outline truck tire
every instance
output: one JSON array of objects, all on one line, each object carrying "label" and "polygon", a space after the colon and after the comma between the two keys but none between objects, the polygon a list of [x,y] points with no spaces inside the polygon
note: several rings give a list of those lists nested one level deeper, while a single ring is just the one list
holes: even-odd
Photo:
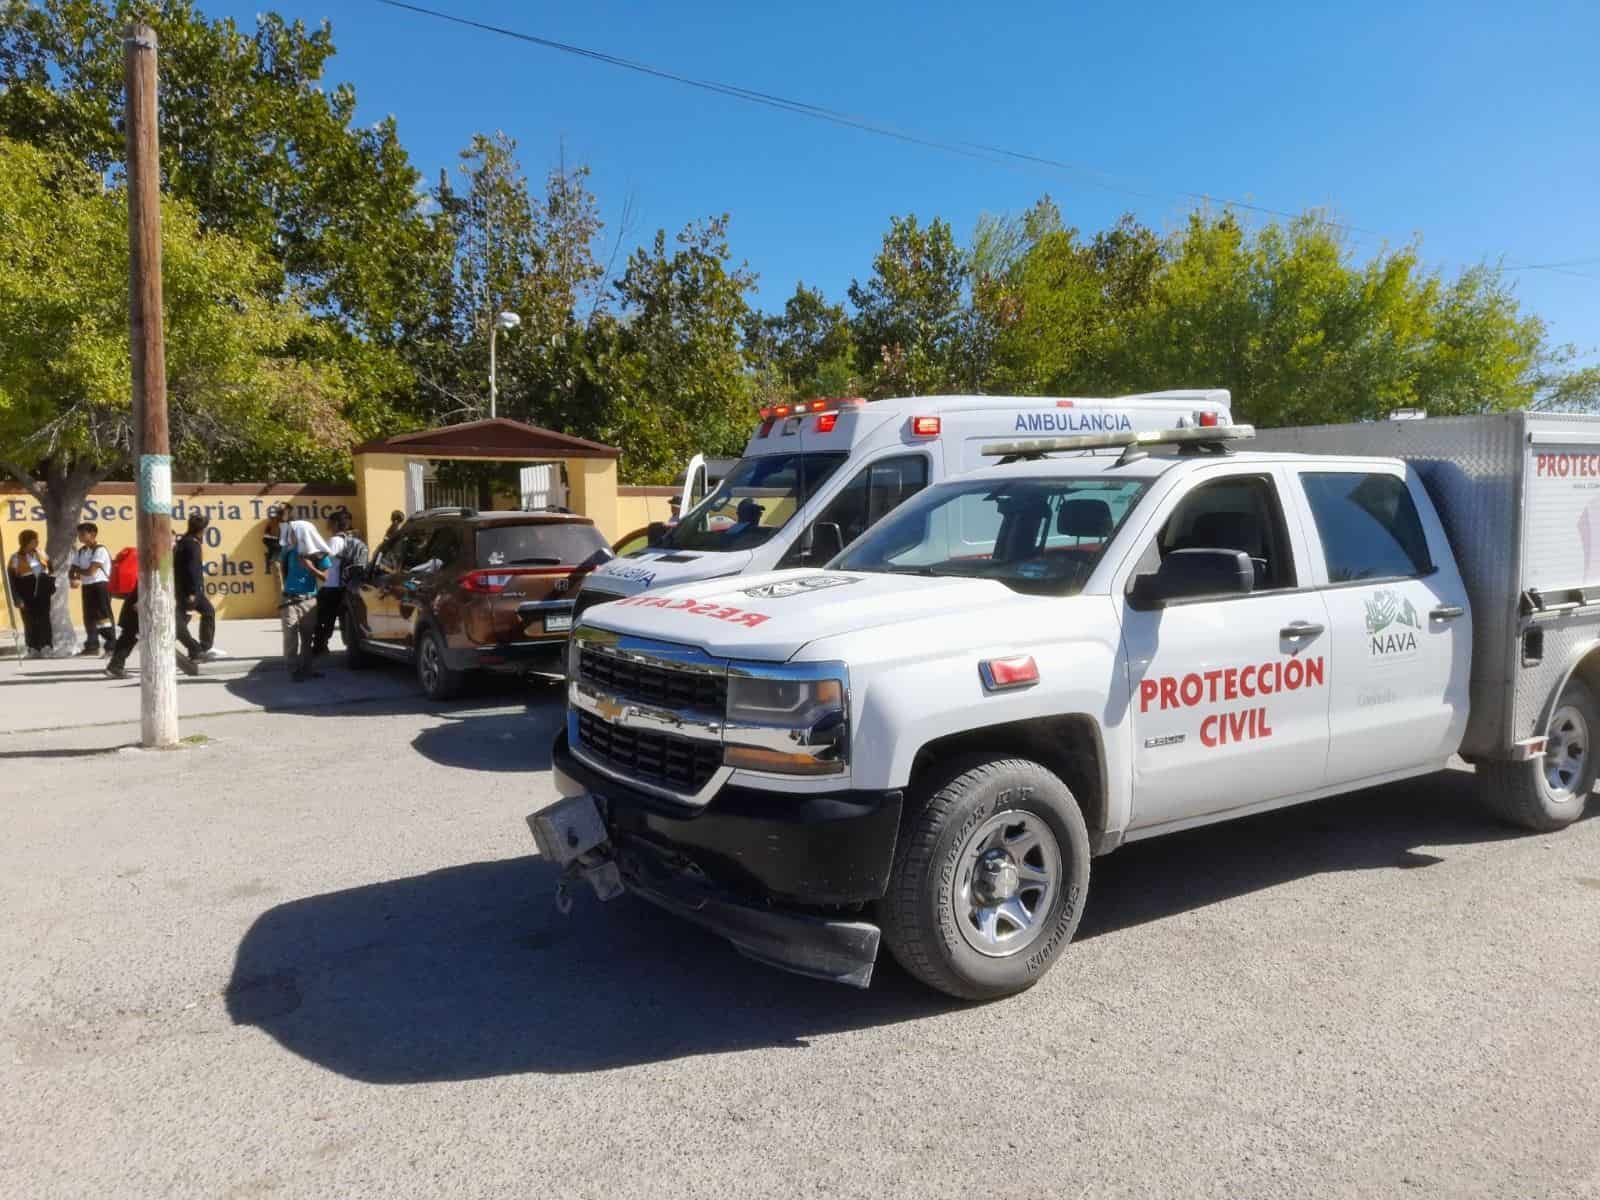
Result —
[{"label": "truck tire", "polygon": [[1076,931],[1087,892],[1090,866],[1089,838],[1081,810],[1066,783],[1038,763],[1023,759],[969,758],[952,763],[935,777],[921,806],[910,809],[898,844],[889,887],[878,908],[884,939],[894,957],[908,972],[927,985],[960,999],[987,1000],[1018,993],[1037,983]]},{"label": "truck tire", "polygon": [[443,641],[437,631],[431,628],[427,628],[422,631],[417,643],[416,658],[416,669],[419,683],[425,695],[431,700],[447,700],[455,696],[461,689],[463,678],[462,672],[451,669],[446,661]]},{"label": "truck tire", "polygon": [[1600,707],[1592,690],[1581,680],[1573,678],[1563,688],[1546,731],[1547,745],[1544,756],[1524,762],[1487,762],[1478,764],[1480,797],[1491,813],[1504,821],[1532,831],[1547,832],[1563,828],[1581,817],[1595,784],[1597,765],[1595,737],[1600,736]]}]

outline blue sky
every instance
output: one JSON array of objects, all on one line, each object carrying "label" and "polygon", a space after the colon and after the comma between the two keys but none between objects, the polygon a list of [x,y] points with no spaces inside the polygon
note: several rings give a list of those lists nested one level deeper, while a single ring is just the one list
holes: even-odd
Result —
[{"label": "blue sky", "polygon": [[[1203,193],[1290,211],[1322,205],[1361,230],[1351,248],[1359,255],[1421,235],[1425,260],[1448,273],[1474,262],[1587,264],[1513,274],[1523,305],[1547,319],[1554,339],[1600,354],[1600,4],[1572,3],[1196,3],[985,5],[968,3],[767,5],[714,0],[692,5],[593,0],[581,5],[435,0],[429,6],[693,75],[804,100],[945,140],[988,143],[1086,166],[1084,173],[981,162],[755,106],[360,0],[278,0],[285,15],[332,20],[338,53],[331,74],[357,86],[363,120],[393,112],[416,165],[434,177],[475,131],[502,129],[518,140],[524,165],[536,180],[564,146],[568,162],[588,162],[606,218],[614,223],[631,197],[635,242],[707,214],[730,212],[732,250],[761,274],[760,305],[776,308],[801,278],[839,299],[852,277],[864,277],[891,213],[946,217],[964,239],[981,213],[1019,211],[1048,191],[1074,225],[1092,233],[1128,210],[1159,229],[1171,228]],[[208,14],[233,16],[249,29],[259,5],[201,0]]]}]

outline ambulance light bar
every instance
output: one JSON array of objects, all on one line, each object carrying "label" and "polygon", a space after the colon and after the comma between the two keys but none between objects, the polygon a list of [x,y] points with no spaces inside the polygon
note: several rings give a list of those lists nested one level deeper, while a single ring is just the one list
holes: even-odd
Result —
[{"label": "ambulance light bar", "polygon": [[1179,428],[1149,431],[1089,434],[987,443],[981,447],[981,455],[1011,458],[1032,458],[1055,452],[1154,446],[1161,445],[1219,445],[1225,442],[1253,437],[1255,430],[1249,424],[1223,426]]}]

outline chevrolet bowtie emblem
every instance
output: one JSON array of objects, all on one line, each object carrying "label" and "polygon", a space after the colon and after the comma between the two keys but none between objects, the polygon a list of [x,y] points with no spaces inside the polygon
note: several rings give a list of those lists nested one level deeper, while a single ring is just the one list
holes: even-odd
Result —
[{"label": "chevrolet bowtie emblem", "polygon": [[621,702],[608,698],[596,698],[595,705],[598,714],[606,720],[613,723],[619,720],[626,710],[626,705]]}]

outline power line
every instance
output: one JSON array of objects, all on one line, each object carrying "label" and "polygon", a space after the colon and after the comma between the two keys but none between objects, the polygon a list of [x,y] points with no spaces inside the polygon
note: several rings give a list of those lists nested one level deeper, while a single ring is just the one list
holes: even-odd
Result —
[{"label": "power line", "polygon": [[[1135,188],[1095,168],[987,143],[948,140],[900,129],[867,117],[732,84],[688,76],[653,65],[398,0],[376,0],[382,5],[426,16],[737,99],[920,146],[1004,165],[1006,161],[1031,164],[1083,177],[1088,186],[1150,200],[1161,200],[1163,195]],[[1245,201],[1195,191],[1180,191],[1168,194],[1292,220],[1301,215]],[[1326,225],[1355,234],[1384,238],[1381,232],[1325,218]]]},{"label": "power line", "polygon": [[[867,117],[742,86],[689,76],[650,64],[399,0],[376,0],[380,4],[511,39],[735,99],[850,128],[910,144],[999,165],[1029,164],[1071,174],[1093,188],[1155,201],[1174,196],[1291,220],[1302,215],[1240,200],[1200,192],[1181,190],[1163,195],[1140,189],[1092,167],[981,142],[953,141],[895,127]],[[1501,272],[1538,270],[1588,279],[1600,279],[1567,268],[1599,262],[1599,257],[1497,268]],[[1321,223],[1362,240],[1360,235],[1389,240],[1382,232],[1323,217]]]}]

